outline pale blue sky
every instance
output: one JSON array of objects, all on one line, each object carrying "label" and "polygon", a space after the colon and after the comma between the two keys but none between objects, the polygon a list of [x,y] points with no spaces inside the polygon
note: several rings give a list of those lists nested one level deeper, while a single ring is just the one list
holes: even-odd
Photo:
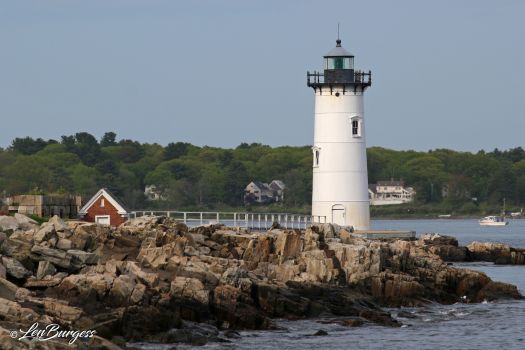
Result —
[{"label": "pale blue sky", "polygon": [[423,150],[438,148],[473,150],[525,146],[525,90],[523,84],[525,77],[525,1],[442,1],[283,1],[227,0],[223,1],[97,0],[82,1],[62,0],[0,1],[0,146],[5,147],[16,137],[28,136],[59,139],[61,135],[85,130],[99,137],[106,131],[115,131],[119,137],[160,144],[181,141],[202,145],[233,147],[242,142],[259,142],[272,145],[310,145],[313,137],[313,91],[306,86],[306,70],[322,69],[322,56],[334,46],[339,21],[344,47],[356,56],[356,67],[373,71],[373,85],[365,97],[368,146]]}]

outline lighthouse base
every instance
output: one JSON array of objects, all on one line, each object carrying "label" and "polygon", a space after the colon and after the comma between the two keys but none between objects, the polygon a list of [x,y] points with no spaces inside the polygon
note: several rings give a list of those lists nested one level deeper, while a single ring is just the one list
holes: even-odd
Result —
[{"label": "lighthouse base", "polygon": [[354,201],[350,202],[341,201],[339,202],[312,202],[312,216],[322,216],[326,217],[326,222],[336,224],[340,226],[352,227],[356,230],[369,230],[370,224],[369,201],[364,201],[360,202]]}]

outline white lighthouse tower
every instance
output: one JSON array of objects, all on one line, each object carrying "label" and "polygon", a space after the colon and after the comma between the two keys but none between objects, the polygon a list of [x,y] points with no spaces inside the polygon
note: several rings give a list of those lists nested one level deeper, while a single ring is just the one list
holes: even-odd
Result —
[{"label": "white lighthouse tower", "polygon": [[354,69],[354,56],[341,46],[341,40],[337,39],[335,48],[324,56],[324,73],[317,72],[307,73],[307,85],[315,90],[315,119],[313,153],[313,175],[312,216],[326,216],[326,221],[344,226],[352,226],[357,230],[369,230],[369,204],[364,116],[364,92],[371,84],[371,72],[362,72]]}]

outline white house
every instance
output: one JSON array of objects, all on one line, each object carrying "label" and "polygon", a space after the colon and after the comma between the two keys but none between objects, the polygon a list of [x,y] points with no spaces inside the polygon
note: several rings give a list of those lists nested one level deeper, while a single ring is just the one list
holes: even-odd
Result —
[{"label": "white house", "polygon": [[163,200],[163,201],[167,199],[167,196],[164,194],[162,192],[156,185],[147,185],[146,184],[144,193],[146,197],[150,200],[154,201]]},{"label": "white house", "polygon": [[401,204],[410,202],[414,199],[416,192],[412,187],[405,187],[404,181],[397,181],[391,180],[389,181],[379,181],[374,185],[369,185],[369,190],[368,188],[370,203],[372,205],[384,205]]}]

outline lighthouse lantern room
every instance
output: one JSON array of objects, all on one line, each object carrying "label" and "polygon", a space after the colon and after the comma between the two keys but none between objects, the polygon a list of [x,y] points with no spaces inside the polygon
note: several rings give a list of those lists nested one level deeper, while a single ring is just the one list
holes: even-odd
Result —
[{"label": "lighthouse lantern room", "polygon": [[313,88],[315,95],[315,116],[314,129],[313,162],[312,216],[325,216],[327,221],[343,226],[351,226],[357,230],[369,230],[369,205],[363,98],[364,92],[371,84],[371,71],[365,72],[354,69],[354,56],[341,46],[341,40],[337,39],[335,48],[324,56],[324,72],[307,72],[307,85]]}]

